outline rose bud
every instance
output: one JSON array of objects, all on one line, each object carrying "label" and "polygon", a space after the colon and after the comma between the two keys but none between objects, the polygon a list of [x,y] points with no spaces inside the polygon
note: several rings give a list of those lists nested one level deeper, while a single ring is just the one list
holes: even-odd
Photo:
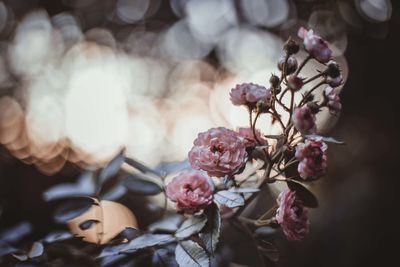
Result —
[{"label": "rose bud", "polygon": [[337,62],[333,60],[330,60],[327,64],[327,75],[332,78],[335,78],[341,75],[341,71],[339,66]]},{"label": "rose bud", "polygon": [[304,79],[299,77],[296,75],[292,75],[287,78],[289,88],[295,91],[301,90],[300,89],[303,87],[304,83]]},{"label": "rose bud", "polygon": [[335,89],[331,87],[326,87],[324,91],[324,95],[326,99],[327,103],[326,105],[329,109],[330,113],[334,115],[338,115],[340,112],[342,107],[339,94],[335,92]]},{"label": "rose bud", "polygon": [[334,78],[327,76],[326,79],[326,83],[332,87],[336,87],[340,86],[343,82],[343,78],[341,74],[340,75],[335,78]]},{"label": "rose bud", "polygon": [[[291,56],[287,59],[286,63],[285,72],[286,75],[289,75],[295,72],[298,67],[298,63],[295,57]],[[282,71],[283,71],[283,67],[285,63],[285,56],[283,56],[279,59],[278,66],[279,70]]]},{"label": "rose bud", "polygon": [[272,74],[269,80],[270,83],[272,88],[276,89],[277,88],[281,86],[279,86],[280,80],[281,79],[277,76],[273,74]]},{"label": "rose bud", "polygon": [[216,128],[212,128],[205,132],[199,133],[197,138],[194,142],[194,145],[188,155],[191,165],[194,169],[206,171],[210,176],[222,177],[226,175],[232,175],[238,173],[244,166],[247,158],[246,147],[239,134],[234,131],[221,127]]},{"label": "rose bud", "polygon": [[301,27],[298,32],[298,36],[303,39],[303,43],[308,53],[319,62],[324,63],[328,62],[331,58],[332,56],[332,52],[328,45],[328,43],[318,35],[314,34],[313,30],[308,30],[302,27]]},{"label": "rose bud", "polygon": [[296,41],[289,37],[289,38],[284,45],[284,49],[289,55],[296,54],[299,50],[300,49],[299,45]]},{"label": "rose bud", "polygon": [[304,134],[314,133],[316,130],[315,118],[315,114],[312,111],[308,106],[305,106],[301,107],[295,108],[293,113],[292,120],[293,123],[295,128],[300,132]]},{"label": "rose bud", "polygon": [[231,102],[235,105],[247,105],[251,110],[255,108],[258,101],[262,100],[267,103],[271,102],[272,94],[271,90],[259,85],[251,83],[243,83],[235,86],[235,88],[231,89],[230,96]]},{"label": "rose bud", "polygon": [[298,171],[300,175],[303,179],[312,178],[318,178],[326,173],[327,163],[327,154],[326,156],[327,145],[319,138],[314,138],[312,139],[307,139],[304,143],[300,143],[296,146],[296,150],[295,157],[299,160]]},{"label": "rose bud", "polygon": [[172,179],[172,181],[165,187],[166,195],[171,201],[176,202],[176,206],[177,210],[183,212],[187,213],[192,214],[198,211],[207,207],[212,203],[213,195],[213,186],[209,182],[207,178],[201,174],[197,172],[184,172]]},{"label": "rose bud", "polygon": [[278,195],[277,202],[279,206],[275,218],[277,222],[281,227],[284,233],[288,240],[294,241],[303,239],[309,232],[309,226],[310,224],[308,216],[308,211],[303,205],[302,200],[298,199],[295,192],[289,190],[285,190]]}]

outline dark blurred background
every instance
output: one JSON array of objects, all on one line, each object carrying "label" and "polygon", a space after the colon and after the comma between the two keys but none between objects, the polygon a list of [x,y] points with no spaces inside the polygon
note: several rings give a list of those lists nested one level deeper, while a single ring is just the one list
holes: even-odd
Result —
[{"label": "dark blurred background", "polygon": [[[277,241],[282,250],[280,266],[342,266],[383,266],[388,264],[395,265],[399,246],[400,230],[398,217],[399,207],[398,140],[399,107],[398,102],[400,54],[400,1],[392,1],[392,11],[390,19],[382,22],[374,21],[360,15],[361,26],[356,27],[343,18],[348,38],[348,45],[344,54],[348,64],[349,74],[342,96],[343,110],[339,121],[330,135],[347,142],[347,146],[332,146],[329,152],[329,173],[325,180],[318,185],[318,194],[321,204],[312,214],[311,234],[302,242],[290,243],[284,240]],[[68,165],[56,179],[42,174],[33,166],[24,164],[13,158],[2,146],[0,168],[0,196],[4,203],[0,220],[0,229],[21,220],[29,220],[35,225],[35,237],[39,238],[55,225],[51,223],[51,206],[40,199],[43,190],[53,184],[70,180],[78,173],[78,168]],[[35,8],[43,8],[51,15],[74,9],[64,1],[30,1],[14,0],[4,2],[14,10],[14,14],[18,18]],[[321,8],[336,12],[340,16],[340,2],[353,6],[353,1],[291,1],[296,6],[298,19],[307,21],[312,12]],[[176,18],[167,1],[161,1],[161,5],[156,14],[145,22],[150,25],[159,23],[166,24],[174,22]],[[102,26],[111,29],[120,26],[94,19],[87,22],[84,27]],[[279,26],[270,30],[279,34]],[[211,53],[210,60],[216,61],[215,56]],[[81,12],[89,14],[90,9]]]}]

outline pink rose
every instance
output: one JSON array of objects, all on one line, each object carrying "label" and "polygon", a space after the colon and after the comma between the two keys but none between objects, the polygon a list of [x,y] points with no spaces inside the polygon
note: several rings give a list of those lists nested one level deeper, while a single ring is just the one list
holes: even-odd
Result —
[{"label": "pink rose", "polygon": [[231,88],[230,97],[231,100],[234,105],[246,105],[252,108],[256,106],[257,102],[261,100],[263,101],[268,105],[271,100],[272,96],[271,90],[259,85],[251,83],[243,83],[243,84],[236,85],[236,87],[232,89]]},{"label": "pink rose", "polygon": [[327,144],[322,141],[321,138],[314,138],[312,139],[308,139],[303,143],[299,143],[296,148],[296,152],[295,154],[296,158],[300,161],[298,167],[298,171],[300,175],[303,179],[312,178],[317,178],[325,174],[327,166],[327,157],[326,152],[327,148]]},{"label": "pink rose", "polygon": [[217,128],[212,128],[205,132],[199,134],[197,138],[194,142],[194,145],[189,153],[189,160],[193,168],[206,171],[211,176],[222,177],[226,175],[231,175],[236,173],[245,165],[247,154],[245,149],[245,145],[242,141],[238,133],[223,127],[219,127]]},{"label": "pink rose", "polygon": [[278,206],[276,217],[277,222],[281,225],[283,232],[289,240],[300,240],[304,238],[309,232],[309,227],[310,223],[308,217],[308,210],[303,206],[302,201],[297,198],[294,191],[287,190],[280,193],[277,199]]},{"label": "pink rose", "polygon": [[[256,140],[254,136],[253,131],[251,128],[247,127],[243,128],[239,128],[238,130],[238,134],[243,138],[243,141],[246,147],[254,146],[258,146],[259,145]],[[256,132],[256,136],[258,140],[261,144],[262,145],[264,146],[268,144],[267,139],[262,136],[261,132],[257,129],[254,131]]]},{"label": "pink rose", "polygon": [[212,203],[213,195],[213,188],[208,181],[206,177],[199,173],[195,172],[184,172],[174,178],[166,187],[166,196],[174,202],[176,202],[177,210],[192,214],[200,210],[205,208]]},{"label": "pink rose", "polygon": [[305,48],[309,53],[312,57],[319,61],[319,62],[324,63],[328,62],[331,58],[332,56],[332,52],[328,45],[328,43],[318,35],[314,34],[313,30],[308,30],[302,27],[301,27],[298,32],[298,36],[303,39],[303,41]]},{"label": "pink rose", "polygon": [[338,114],[341,110],[342,106],[340,100],[339,94],[335,92],[334,88],[330,87],[326,87],[324,91],[324,94],[328,101],[327,103],[327,107],[328,107],[330,112],[334,115],[338,115]]},{"label": "pink rose", "polygon": [[304,107],[295,108],[293,113],[292,120],[294,125],[296,129],[302,133],[313,133],[316,131],[315,116],[311,109],[307,106],[302,106]]}]

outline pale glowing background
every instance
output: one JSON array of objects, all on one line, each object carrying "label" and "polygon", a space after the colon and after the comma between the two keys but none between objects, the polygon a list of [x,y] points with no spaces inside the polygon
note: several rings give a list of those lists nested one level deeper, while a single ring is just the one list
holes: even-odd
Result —
[{"label": "pale glowing background", "polygon": [[[173,11],[180,19],[171,25],[165,25],[157,32],[133,24],[155,14],[162,1],[136,0],[118,0],[111,9],[109,20],[131,26],[122,32],[113,33],[106,28],[91,28],[83,33],[81,23],[77,17],[68,13],[61,13],[50,17],[43,9],[30,13],[18,22],[14,37],[7,46],[6,52],[0,55],[0,69],[4,69],[3,63],[7,60],[11,69],[10,73],[18,77],[21,82],[13,96],[0,99],[0,141],[14,155],[25,162],[34,164],[44,173],[53,174],[59,171],[68,160],[84,167],[95,167],[104,163],[124,147],[128,155],[153,166],[162,161],[183,160],[197,134],[215,126],[234,128],[248,125],[247,112],[243,108],[230,105],[229,90],[240,82],[254,82],[267,86],[270,73],[277,72],[276,63],[281,55],[282,39],[295,34],[298,26],[308,24],[331,39],[335,55],[347,73],[346,61],[341,56],[347,47],[347,39],[343,25],[337,22],[333,13],[329,11],[315,11],[308,22],[297,21],[294,7],[287,0],[255,1],[241,1],[238,8],[231,0],[213,1],[209,0],[195,1],[174,0],[170,2]],[[389,18],[391,13],[390,2],[359,1],[359,9],[367,16],[372,13],[371,19],[382,21]],[[278,125],[271,126],[270,118],[262,117],[259,123],[265,133],[278,133]],[[0,29],[6,25],[12,15],[0,1]],[[69,0],[69,4],[77,9],[92,5],[92,0],[78,1]],[[288,23],[281,31],[281,37],[259,27],[274,27]],[[318,120],[329,123],[321,126],[321,131],[332,126],[331,118],[324,114]],[[214,50],[219,64],[211,64],[205,58]],[[3,86],[10,81],[5,71],[0,76],[0,82]],[[303,74],[312,74],[318,66],[315,62]],[[236,8],[247,20],[243,23]]]}]

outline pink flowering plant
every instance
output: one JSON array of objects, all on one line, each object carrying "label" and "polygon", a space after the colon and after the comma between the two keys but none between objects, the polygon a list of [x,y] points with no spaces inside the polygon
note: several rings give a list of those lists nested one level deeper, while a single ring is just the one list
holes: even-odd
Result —
[{"label": "pink flowering plant", "polygon": [[[316,181],[326,174],[328,167],[328,144],[343,144],[333,138],[319,135],[319,126],[316,119],[322,112],[338,117],[342,107],[337,87],[344,83],[339,65],[332,58],[332,52],[327,42],[311,30],[301,28],[298,33],[301,43],[291,38],[284,45],[284,53],[277,64],[280,74],[270,76],[268,86],[242,82],[231,89],[229,96],[233,105],[244,107],[243,112],[248,112],[249,124],[236,130],[223,127],[207,129],[199,133],[188,153],[188,161],[181,163],[167,163],[153,169],[125,156],[123,151],[103,168],[84,174],[76,184],[59,185],[46,191],[44,196],[47,201],[64,200],[56,211],[55,220],[60,223],[65,223],[102,200],[115,200],[123,198],[127,192],[137,197],[161,196],[165,203],[157,217],[140,230],[135,228],[127,228],[111,241],[89,250],[99,252],[92,260],[103,266],[112,266],[116,262],[138,261],[137,266],[171,266],[192,267],[222,266],[229,257],[224,254],[230,245],[224,233],[229,228],[237,229],[238,233],[250,239],[258,256],[258,266],[267,266],[276,259],[270,253],[277,254],[273,240],[280,236],[290,241],[303,240],[312,230],[312,223],[309,217],[310,209],[318,207],[318,202],[307,183]],[[66,242],[74,236],[66,234],[49,236],[33,245],[30,252],[7,247],[9,253],[19,254],[17,258],[29,261],[39,245],[41,253],[54,242]],[[280,130],[279,134],[267,135],[268,129],[262,129],[258,121],[261,116],[269,116]],[[302,77],[301,72],[310,60],[315,60],[320,67],[313,77]],[[283,186],[284,190],[275,196],[269,189],[275,182]],[[100,222],[91,220],[80,224],[81,230],[87,230]],[[120,168],[124,162],[137,170],[131,173]],[[274,203],[260,203],[263,195],[275,199]],[[300,62],[299,50],[304,50],[307,56]],[[316,89],[321,89],[322,97],[316,101]],[[141,199],[144,208],[149,202],[145,199]],[[283,100],[288,93],[289,103]],[[36,261],[43,259],[36,255]]]}]

